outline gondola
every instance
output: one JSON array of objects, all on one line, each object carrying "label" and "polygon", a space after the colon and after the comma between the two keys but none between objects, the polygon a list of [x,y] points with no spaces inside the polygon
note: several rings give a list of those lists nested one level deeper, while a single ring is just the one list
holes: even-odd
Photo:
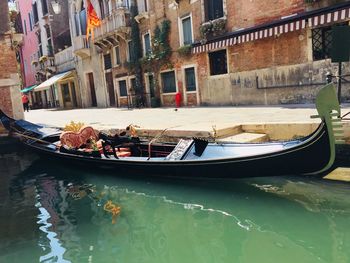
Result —
[{"label": "gondola", "polygon": [[[93,168],[97,171],[104,169],[110,169],[116,175],[147,175],[167,177],[208,178],[236,178],[270,176],[291,175],[315,175],[324,173],[332,167],[335,157],[335,144],[338,140],[337,135],[341,132],[340,109],[333,83],[329,84],[320,90],[316,98],[317,116],[312,116],[322,119],[319,127],[311,134],[303,138],[289,141],[258,143],[227,143],[209,142],[202,139],[194,138],[189,140],[183,139],[176,144],[168,143],[158,143],[151,141],[133,140],[136,138],[126,138],[120,143],[103,133],[103,149],[94,153],[63,147],[60,142],[62,130],[35,124],[22,120],[15,120],[0,111],[0,119],[4,126],[10,133],[19,137],[24,145],[43,156],[48,157],[58,162],[67,162],[73,167],[86,167]],[[129,149],[129,155],[119,155],[120,148]]]}]

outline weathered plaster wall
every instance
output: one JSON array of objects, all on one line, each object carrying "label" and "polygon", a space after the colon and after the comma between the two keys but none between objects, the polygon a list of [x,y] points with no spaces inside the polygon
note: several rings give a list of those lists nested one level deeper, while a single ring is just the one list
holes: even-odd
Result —
[{"label": "weathered plaster wall", "polygon": [[[322,61],[291,65],[248,71],[233,73],[208,79],[203,82],[203,86],[201,92],[202,97],[201,100],[204,105],[270,105],[283,104],[306,103],[312,103],[318,91],[326,81],[325,77],[328,71],[336,73],[338,68],[328,60]],[[342,90],[342,101],[350,101],[350,85],[343,83]],[[348,72],[349,64],[344,64],[343,68],[343,72]]]},{"label": "weathered plaster wall", "polygon": [[36,84],[35,73],[35,67],[31,64],[33,60],[38,60],[37,56],[38,48],[38,38],[34,30],[30,30],[29,14],[32,10],[32,1],[24,0],[18,0],[18,4],[21,15],[22,23],[24,32],[26,30],[23,35],[23,43],[21,47],[22,55],[22,59],[21,63],[23,64],[24,74],[24,81],[23,86],[30,86]]},{"label": "weathered plaster wall", "polygon": [[92,103],[90,88],[87,73],[93,72],[95,89],[96,93],[97,105],[99,107],[109,107],[109,100],[107,96],[107,91],[105,83],[105,78],[104,78],[102,61],[101,54],[97,53],[96,49],[93,45],[90,49],[91,51],[91,57],[83,59],[79,58],[76,63],[76,67],[80,88],[80,92],[82,103],[82,107],[91,107]]}]

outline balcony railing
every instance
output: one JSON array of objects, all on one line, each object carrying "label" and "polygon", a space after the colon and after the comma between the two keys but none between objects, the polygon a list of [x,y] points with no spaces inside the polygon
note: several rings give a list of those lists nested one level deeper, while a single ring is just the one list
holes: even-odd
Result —
[{"label": "balcony railing", "polygon": [[74,62],[73,51],[73,47],[71,46],[55,54],[55,62],[57,69],[58,73],[59,72],[70,70],[74,68],[75,67]]},{"label": "balcony railing", "polygon": [[106,34],[125,29],[125,28],[130,26],[128,9],[126,8],[117,8],[112,11],[110,15],[109,15],[103,19],[100,26],[95,28],[94,30],[94,34],[96,39],[101,38]]},{"label": "balcony railing", "polygon": [[79,35],[81,36],[74,37],[73,40],[73,44],[72,48],[74,53],[79,56],[84,58],[90,56],[90,44],[88,40],[85,35]]}]

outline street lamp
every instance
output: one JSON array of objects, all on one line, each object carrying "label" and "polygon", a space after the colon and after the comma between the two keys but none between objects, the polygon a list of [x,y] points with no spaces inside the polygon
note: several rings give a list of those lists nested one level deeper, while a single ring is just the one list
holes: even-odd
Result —
[{"label": "street lamp", "polygon": [[59,0],[53,0],[55,1],[51,1],[51,3],[53,10],[55,14],[60,14],[61,12],[61,4],[57,1]]}]

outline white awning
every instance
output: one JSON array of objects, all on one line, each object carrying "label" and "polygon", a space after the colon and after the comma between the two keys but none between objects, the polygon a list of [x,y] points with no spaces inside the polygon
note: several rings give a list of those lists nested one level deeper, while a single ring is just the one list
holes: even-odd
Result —
[{"label": "white awning", "polygon": [[66,71],[68,72],[61,73],[54,76],[45,81],[39,85],[33,90],[36,91],[41,91],[49,89],[51,85],[55,84],[56,82],[65,78],[71,74],[73,72],[71,71]]}]

